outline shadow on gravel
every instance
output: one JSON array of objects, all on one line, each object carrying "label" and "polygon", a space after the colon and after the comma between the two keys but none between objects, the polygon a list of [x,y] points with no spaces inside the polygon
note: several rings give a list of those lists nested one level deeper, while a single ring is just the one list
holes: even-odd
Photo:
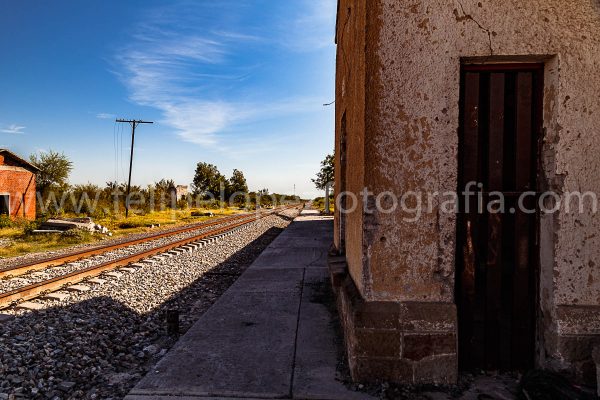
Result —
[{"label": "shadow on gravel", "polygon": [[156,311],[164,321],[168,310],[177,310],[180,314],[180,330],[182,334],[229,288],[271,242],[284,230],[280,228],[270,228],[258,238],[204,274],[190,285],[163,303]]},{"label": "shadow on gravel", "polygon": [[[181,333],[185,332],[235,281],[254,260],[283,229],[271,228],[262,235],[201,276],[189,285],[147,313],[139,313],[122,303],[104,295],[64,306],[58,306],[25,314],[0,324],[0,399],[116,399],[124,397],[158,359],[162,357],[178,338],[167,335],[165,317],[167,310],[179,311]],[[158,286],[165,286],[166,282],[153,282]],[[110,281],[99,288],[116,284]],[[136,296],[143,298],[136,289]]]}]

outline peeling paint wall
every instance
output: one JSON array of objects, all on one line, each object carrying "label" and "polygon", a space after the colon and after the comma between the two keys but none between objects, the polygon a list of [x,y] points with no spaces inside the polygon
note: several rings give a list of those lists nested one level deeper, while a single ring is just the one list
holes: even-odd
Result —
[{"label": "peeling paint wall", "polygon": [[[342,0],[338,25],[338,119],[342,108],[350,110],[352,149],[349,153],[349,190],[360,192],[363,184],[376,194],[389,191],[400,195],[409,191],[439,193],[456,190],[460,73],[461,61],[496,62],[545,62],[544,121],[545,136],[542,149],[540,179],[544,187],[560,193],[575,191],[600,193],[600,4],[598,0],[461,1],[419,0]],[[390,214],[354,212],[349,218],[346,236],[347,256],[352,276],[366,300],[453,302],[455,255],[455,216],[439,211],[439,198],[432,201],[433,213],[423,215],[417,223],[404,220],[411,216],[398,211]],[[580,306],[599,313],[600,296],[600,218],[592,214],[588,203],[585,214],[559,212],[541,219],[539,360],[560,363],[571,358],[561,346],[561,332],[576,332]],[[364,22],[360,19],[345,23],[344,10],[348,7],[366,9]],[[600,321],[579,322],[594,324],[593,335],[600,335]],[[344,62],[340,62],[341,52],[346,52]],[[586,326],[585,335],[592,335]]]}]

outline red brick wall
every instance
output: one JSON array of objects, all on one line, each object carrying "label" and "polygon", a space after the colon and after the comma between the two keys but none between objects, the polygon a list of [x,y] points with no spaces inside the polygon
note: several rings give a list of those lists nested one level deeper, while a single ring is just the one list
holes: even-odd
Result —
[{"label": "red brick wall", "polygon": [[[10,204],[11,216],[15,218],[26,218],[32,220],[36,218],[36,187],[35,176],[33,173],[23,170],[0,170],[0,195],[6,194],[10,194]],[[25,200],[25,204],[23,204],[23,195]]]}]

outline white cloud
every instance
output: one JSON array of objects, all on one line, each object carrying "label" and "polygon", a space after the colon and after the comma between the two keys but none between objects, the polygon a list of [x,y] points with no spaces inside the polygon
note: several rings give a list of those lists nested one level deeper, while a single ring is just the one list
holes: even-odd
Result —
[{"label": "white cloud", "polygon": [[4,133],[15,134],[21,134],[25,133],[22,131],[27,127],[14,124],[12,124],[4,128],[0,129],[0,132]]},{"label": "white cloud", "polygon": [[[242,98],[240,85],[256,66],[240,64],[234,60],[239,50],[251,45],[264,44],[263,39],[255,35],[231,30],[211,29],[210,23],[206,26],[191,17],[199,10],[194,9],[187,13],[184,8],[177,11],[187,15],[177,18],[172,15],[173,9],[163,12],[150,13],[138,27],[133,36],[135,40],[129,47],[120,50],[116,58],[120,77],[129,90],[130,99],[140,105],[153,107],[161,111],[164,119],[160,122],[175,129],[177,135],[184,141],[205,146],[216,146],[221,136],[242,125],[264,118],[306,111],[321,104],[323,99],[290,99],[259,102],[255,99],[248,101],[232,101],[231,98]],[[323,18],[316,8],[310,11],[319,20]],[[336,0],[318,0],[318,3],[327,4]],[[301,19],[298,24],[308,24],[308,20]]]},{"label": "white cloud", "polygon": [[114,114],[104,113],[98,113],[96,116],[96,118],[101,119],[111,119],[115,118],[115,116]]}]

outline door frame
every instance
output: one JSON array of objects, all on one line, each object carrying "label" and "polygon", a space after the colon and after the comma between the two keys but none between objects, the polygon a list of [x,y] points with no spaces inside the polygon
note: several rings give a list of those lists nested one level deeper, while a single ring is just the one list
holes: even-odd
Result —
[{"label": "door frame", "polygon": [[[495,63],[489,60],[478,62],[462,60],[459,69],[459,78],[460,90],[458,102],[459,106],[459,119],[457,135],[457,183],[459,197],[463,189],[459,187],[461,174],[461,151],[464,114],[463,104],[464,94],[464,88],[463,73],[468,72],[537,72],[539,77],[537,90],[534,91],[536,106],[535,119],[531,121],[538,130],[536,139],[534,156],[536,183],[535,191],[539,194],[544,188],[549,187],[546,177],[542,156],[544,149],[545,124],[544,105],[547,100],[545,96],[547,59],[536,59],[532,61],[516,62],[504,62],[500,61]],[[532,258],[532,270],[533,281],[530,285],[535,289],[532,298],[534,313],[533,328],[531,334],[534,348],[531,349],[531,365],[534,367],[539,366],[544,339],[544,334],[540,329],[543,324],[542,303],[540,294],[541,288],[542,259],[543,247],[550,243],[544,243],[541,239],[542,217],[537,201],[540,196],[536,196],[536,210],[532,241],[536,247],[531,251]],[[460,281],[459,259],[462,255],[462,251],[459,230],[461,226],[457,215],[455,231],[456,238],[455,259],[454,265],[455,269],[455,280],[454,295],[457,308],[457,317],[460,318],[459,295]],[[460,343],[460,323],[458,323],[458,343]],[[465,368],[459,362],[459,369]],[[460,353],[460,344],[458,350]]]}]

